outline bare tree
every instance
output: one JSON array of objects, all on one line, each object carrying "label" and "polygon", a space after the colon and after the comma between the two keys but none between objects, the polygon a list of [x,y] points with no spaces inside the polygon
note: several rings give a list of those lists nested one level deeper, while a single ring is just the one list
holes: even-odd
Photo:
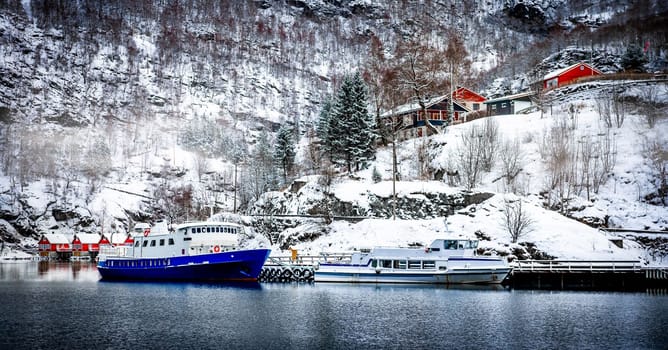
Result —
[{"label": "bare tree", "polygon": [[515,200],[505,200],[502,212],[503,216],[503,220],[502,224],[510,236],[512,243],[517,243],[518,239],[532,231],[533,231],[533,226],[535,222],[528,213],[524,210],[523,203],[521,199]]},{"label": "bare tree", "polygon": [[408,40],[399,42],[395,54],[397,61],[395,62],[396,68],[397,85],[400,90],[409,93],[414,101],[420,106],[420,112],[427,128],[427,134],[438,134],[439,130],[432,124],[426,110],[429,101],[434,97],[442,95],[448,83],[446,73],[450,70],[445,58],[445,53],[437,47],[428,44],[426,37],[422,35]]},{"label": "bare tree", "polygon": [[596,109],[599,115],[599,117],[604,123],[607,128],[611,128],[613,126],[612,113],[612,101],[610,96],[601,96],[596,99]]},{"label": "bare tree", "polygon": [[664,113],[662,113],[662,104],[659,97],[659,88],[655,85],[648,85],[642,89],[641,95],[642,101],[641,100],[640,110],[642,114],[644,114],[647,124],[649,128],[653,128],[658,120]]},{"label": "bare tree", "polygon": [[546,164],[547,175],[546,182],[548,197],[548,205],[554,208],[558,208],[564,212],[566,208],[566,201],[570,198],[575,181],[575,173],[576,169],[575,154],[573,143],[574,135],[573,137],[574,130],[569,128],[569,124],[567,119],[564,115],[560,114],[555,116],[555,122],[544,134],[539,143],[539,151]]},{"label": "bare tree", "polygon": [[508,140],[504,142],[501,148],[500,157],[502,165],[502,174],[507,189],[514,193],[517,193],[516,180],[517,177],[520,173],[523,167],[524,159],[524,155],[519,140],[515,139],[513,140]]},{"label": "bare tree", "polygon": [[485,118],[481,132],[481,142],[480,149],[482,160],[481,166],[483,170],[489,172],[494,165],[498,147],[499,147],[499,128],[497,120],[494,118]]},{"label": "bare tree", "polygon": [[666,206],[668,201],[668,146],[658,137],[654,139],[646,139],[643,145],[643,153],[648,163],[654,172],[653,177],[654,186],[657,188],[657,194],[646,196],[646,199],[652,199],[651,197],[657,198],[662,205]]},{"label": "bare tree", "polygon": [[482,171],[483,158],[481,149],[483,144],[482,140],[483,138],[482,134],[477,126],[474,125],[461,135],[461,144],[457,153],[457,162],[459,171],[462,177],[463,177],[464,185],[469,190],[475,187],[477,183],[479,183]]},{"label": "bare tree", "polygon": [[627,108],[623,96],[615,89],[612,94],[612,114],[614,118],[615,125],[619,128],[621,128],[624,122],[626,115],[626,110]]}]

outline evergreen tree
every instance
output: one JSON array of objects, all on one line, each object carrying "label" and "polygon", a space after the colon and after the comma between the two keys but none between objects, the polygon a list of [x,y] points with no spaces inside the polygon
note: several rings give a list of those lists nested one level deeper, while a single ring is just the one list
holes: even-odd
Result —
[{"label": "evergreen tree", "polygon": [[323,102],[323,106],[320,113],[318,122],[316,126],[316,133],[318,137],[321,141],[323,151],[329,153],[331,141],[329,137],[329,129],[331,120],[331,116],[333,109],[332,98],[328,98]]},{"label": "evergreen tree", "polygon": [[253,166],[249,168],[249,181],[254,199],[257,200],[262,193],[275,189],[278,185],[278,183],[275,172],[273,156],[271,149],[271,145],[268,133],[264,129],[259,136],[256,144],[253,150],[252,156]]},{"label": "evergreen tree", "polygon": [[287,182],[287,175],[291,170],[294,163],[296,153],[295,152],[295,147],[293,131],[292,127],[287,124],[283,124],[278,132],[275,144],[274,157],[275,162],[278,163],[283,171],[283,179],[284,183]]},{"label": "evergreen tree", "polygon": [[621,60],[621,63],[625,71],[642,71],[642,67],[647,61],[642,50],[640,46],[633,44],[628,46],[626,51]]},{"label": "evergreen tree", "polygon": [[327,139],[324,146],[330,153],[333,162],[346,165],[349,171],[358,170],[365,165],[373,156],[376,136],[374,119],[367,110],[367,90],[360,74],[356,73],[352,76],[345,77],[334,104],[330,116],[327,131]]}]

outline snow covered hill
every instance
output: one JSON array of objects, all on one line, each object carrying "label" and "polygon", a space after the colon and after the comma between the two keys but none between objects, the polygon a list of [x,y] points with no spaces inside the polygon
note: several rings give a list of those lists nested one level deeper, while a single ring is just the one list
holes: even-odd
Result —
[{"label": "snow covered hill", "polygon": [[[447,212],[450,231],[489,237],[485,248],[499,253],[521,255],[534,243],[543,254],[555,257],[613,255],[619,258],[651,254],[628,241],[621,251],[607,245],[599,232],[542,208],[547,207],[589,224],[665,231],[665,213],[656,170],[646,156],[649,146],[665,147],[665,119],[651,129],[644,127],[642,112],[633,106],[622,128],[613,128],[617,163],[611,176],[586,198],[580,185],[573,197],[547,190],[543,139],[553,123],[576,123],[577,137],[601,138],[594,95],[570,93],[552,106],[553,114],[541,119],[538,114],[494,117],[505,138],[519,139],[526,160],[514,184],[504,182],[498,164],[476,181],[473,193],[455,179],[432,181],[434,173],[447,171],[456,160],[447,157],[466,132],[483,121],[451,127],[445,135],[400,144],[399,222],[389,221],[391,151],[380,148],[374,165],[353,176],[327,174],[334,181],[306,177],[307,186],[268,194],[255,182],[257,166],[245,155],[281,124],[292,121],[300,136],[297,177],[318,173],[307,162],[309,132],[325,98],[335,90],[342,76],[361,67],[368,57],[371,37],[381,40],[389,54],[397,40],[421,26],[425,12],[440,14],[445,27],[434,26],[429,39],[440,44],[449,25],[465,38],[476,75],[470,80],[492,94],[526,87],[532,76],[586,55],[615,72],[630,32],[616,30],[635,18],[661,20],[667,7],[663,1],[646,1],[638,12],[639,2],[599,1],[571,2],[560,0],[491,2],[487,1],[439,2],[309,1],[264,1],[96,2],[6,1],[0,7],[0,240],[33,248],[40,234],[55,231],[71,235],[78,232],[125,233],[134,222],[167,217],[189,219],[206,217],[212,211],[234,211],[241,207],[256,215],[273,208],[274,214],[353,215],[374,217],[356,224],[338,220],[282,223],[277,226],[262,217],[242,218],[257,229],[247,244],[270,244],[276,249],[291,245],[306,250],[348,250],[360,245],[416,243],[444,230],[442,216]],[[498,226],[498,212],[507,191],[528,204],[540,227],[519,241],[532,244],[513,245]],[[585,232],[587,251],[567,246],[573,237],[553,238],[546,227],[565,227],[568,232]],[[661,33],[633,23],[634,29],[653,41],[649,52],[657,62],[665,62],[665,49],[654,41]],[[645,100],[645,91],[627,89],[628,101]],[[428,152],[433,160],[430,164],[416,163],[416,152]],[[577,120],[563,121],[571,105],[577,106]],[[385,180],[373,185],[372,171],[375,167]],[[666,106],[665,90],[659,90],[662,105]],[[496,77],[503,77],[498,86],[489,83]]]}]

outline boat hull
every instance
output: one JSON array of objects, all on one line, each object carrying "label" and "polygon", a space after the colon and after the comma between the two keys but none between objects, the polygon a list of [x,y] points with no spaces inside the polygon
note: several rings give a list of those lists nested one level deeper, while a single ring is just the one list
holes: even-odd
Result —
[{"label": "boat hull", "polygon": [[103,261],[98,262],[98,270],[103,280],[146,280],[185,281],[256,281],[270,252],[268,249],[257,249],[253,250],[241,250],[218,253],[189,256],[129,258],[117,257],[109,257]]},{"label": "boat hull", "polygon": [[498,284],[502,283],[511,271],[511,268],[506,266],[490,267],[474,267],[452,268],[443,271],[435,270],[421,270],[417,271],[389,269],[373,269],[367,266],[351,266],[332,264],[323,264],[316,270],[314,278],[315,282],[369,283],[399,283],[422,284]]}]

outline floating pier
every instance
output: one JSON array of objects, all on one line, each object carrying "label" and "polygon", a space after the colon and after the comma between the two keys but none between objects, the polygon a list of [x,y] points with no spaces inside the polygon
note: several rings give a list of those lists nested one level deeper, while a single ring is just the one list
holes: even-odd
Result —
[{"label": "floating pier", "polygon": [[668,286],[668,269],[659,267],[645,267],[638,261],[585,261],[563,260],[523,260],[514,262],[512,272],[506,283],[513,288],[522,289],[583,290],[643,290],[649,288],[662,288]]}]

